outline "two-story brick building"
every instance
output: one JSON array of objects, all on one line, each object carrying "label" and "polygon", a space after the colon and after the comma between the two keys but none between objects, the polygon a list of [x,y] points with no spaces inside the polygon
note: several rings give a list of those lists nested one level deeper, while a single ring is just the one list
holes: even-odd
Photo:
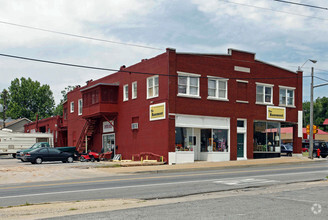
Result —
[{"label": "two-story brick building", "polygon": [[120,71],[97,80],[90,80],[87,85],[78,88],[68,93],[66,102],[64,106],[64,120],[63,124],[67,125],[67,136],[68,144],[97,151],[107,151],[113,149],[125,159],[130,159],[135,154],[146,152],[164,156],[165,160],[169,159],[170,163],[191,162],[196,160],[213,161],[274,157],[280,157],[280,127],[285,126],[293,126],[293,132],[294,154],[301,154],[302,130],[298,128],[298,122],[302,123],[302,71],[293,72],[255,59],[255,54],[231,49],[225,55],[209,54],[178,53],[173,49],[167,49],[166,52],[150,59],[145,59],[138,63],[129,67],[121,67]]}]

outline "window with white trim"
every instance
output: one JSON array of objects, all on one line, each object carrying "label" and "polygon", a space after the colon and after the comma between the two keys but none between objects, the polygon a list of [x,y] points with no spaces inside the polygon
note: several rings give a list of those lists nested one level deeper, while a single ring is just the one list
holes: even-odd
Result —
[{"label": "window with white trim", "polygon": [[257,83],[256,88],[256,103],[261,104],[273,104],[273,85],[263,84],[261,84]]},{"label": "window with white trim", "polygon": [[128,85],[127,84],[123,86],[123,101],[127,101],[128,99]]},{"label": "window with white trim", "polygon": [[295,88],[288,88],[280,87],[279,92],[279,105],[286,106],[295,106],[294,97],[294,92]]},{"label": "window with white trim", "polygon": [[147,78],[147,98],[151,98],[158,97],[159,95],[159,78],[158,76],[155,76]]},{"label": "window with white trim", "polygon": [[79,99],[78,102],[78,115],[82,115],[82,107],[83,107],[82,103],[82,99]]},{"label": "window with white trim", "polygon": [[74,111],[74,101],[70,102],[70,113],[73,113]]},{"label": "window with white trim", "polygon": [[137,82],[133,82],[132,85],[132,99],[136,99],[137,97]]},{"label": "window with white trim", "polygon": [[199,76],[189,75],[179,75],[178,78],[178,93],[179,95],[194,96],[199,96]]},{"label": "window with white trim", "polygon": [[213,99],[227,99],[227,92],[228,90],[227,85],[227,81],[228,79],[210,78],[208,78],[208,98]]}]

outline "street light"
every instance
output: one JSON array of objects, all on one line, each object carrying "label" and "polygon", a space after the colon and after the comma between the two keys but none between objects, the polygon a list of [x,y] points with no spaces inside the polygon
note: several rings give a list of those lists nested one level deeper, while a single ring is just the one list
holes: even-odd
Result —
[{"label": "street light", "polygon": [[[312,160],[313,158],[313,91],[314,87],[313,83],[314,75],[314,67],[311,67],[311,78],[310,95],[310,123],[309,146],[310,144],[309,152],[309,156]],[[304,64],[300,67],[300,69],[304,66],[307,61],[310,61],[315,64],[317,61],[318,60],[307,59]]]}]

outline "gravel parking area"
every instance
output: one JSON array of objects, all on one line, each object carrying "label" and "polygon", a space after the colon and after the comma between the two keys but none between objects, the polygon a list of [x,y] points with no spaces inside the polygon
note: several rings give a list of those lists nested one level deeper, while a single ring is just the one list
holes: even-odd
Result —
[{"label": "gravel parking area", "polygon": [[80,178],[88,178],[105,176],[114,175],[101,169],[93,169],[91,168],[108,165],[108,162],[87,162],[83,163],[79,162],[68,163],[56,162],[44,162],[41,164],[32,164],[28,162],[21,162],[20,160],[6,156],[0,156],[0,184],[17,183],[31,182],[44,181],[50,181],[71,179]]}]

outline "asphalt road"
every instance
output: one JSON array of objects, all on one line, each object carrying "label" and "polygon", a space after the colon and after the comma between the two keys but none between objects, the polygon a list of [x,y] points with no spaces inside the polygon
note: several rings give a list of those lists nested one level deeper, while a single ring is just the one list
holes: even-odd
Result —
[{"label": "asphalt road", "polygon": [[0,185],[0,207],[18,205],[28,203],[41,203],[57,201],[63,201],[92,200],[114,198],[131,198],[144,199],[171,198],[204,193],[225,191],[235,189],[242,189],[252,187],[258,187],[305,181],[321,180],[328,176],[328,160],[318,162],[301,164],[276,165],[251,167],[235,168],[215,169],[192,172],[157,173],[128,175],[120,176],[112,176],[101,178],[50,182],[18,184],[4,185]]},{"label": "asphalt road", "polygon": [[67,219],[72,220],[79,219],[113,219],[117,220],[134,219],[153,219],[164,220],[168,219],[172,220],[209,219],[229,219],[233,220],[256,219],[293,219],[297,220],[320,219],[327,219],[328,213],[328,204],[327,195],[328,187],[326,183],[325,186],[318,185],[314,187],[296,190],[290,189],[293,185],[286,186],[285,191],[275,192],[265,191],[241,194],[237,196],[228,196],[212,199],[205,199],[200,197],[198,200],[183,202],[174,202],[162,205],[149,206],[143,207],[119,210],[93,213],[76,215],[64,216],[50,219],[54,220],[61,219]]}]

